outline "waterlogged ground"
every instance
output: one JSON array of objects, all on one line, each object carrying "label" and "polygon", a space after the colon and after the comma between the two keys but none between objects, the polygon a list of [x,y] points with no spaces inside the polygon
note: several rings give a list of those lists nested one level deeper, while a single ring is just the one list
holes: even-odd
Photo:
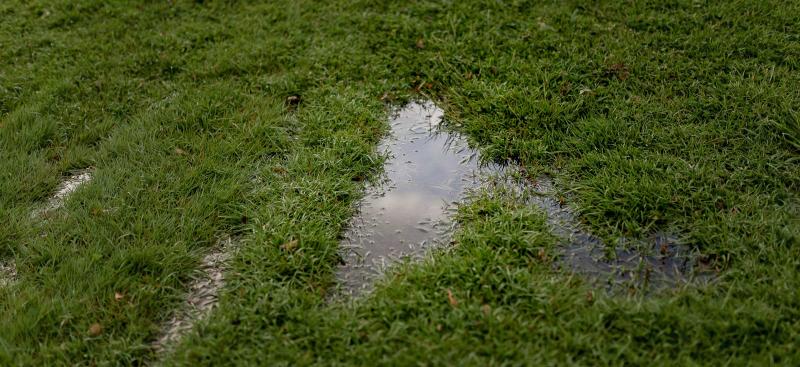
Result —
[{"label": "waterlogged ground", "polygon": [[387,156],[383,174],[376,183],[369,186],[364,199],[359,202],[357,215],[353,218],[342,243],[345,264],[338,270],[337,275],[344,292],[354,295],[364,291],[386,267],[404,258],[419,259],[430,249],[445,245],[450,241],[453,225],[452,216],[456,210],[455,205],[462,200],[469,189],[477,188],[492,168],[481,167],[476,151],[469,148],[464,138],[439,128],[443,116],[443,111],[431,102],[411,103],[392,113],[390,135],[381,142],[377,150]]},{"label": "waterlogged ground", "polygon": [[552,233],[562,240],[563,247],[557,262],[558,267],[573,271],[593,280],[596,285],[611,290],[627,289],[647,292],[654,289],[677,287],[692,283],[703,283],[711,281],[714,276],[714,271],[698,260],[698,250],[687,245],[677,236],[664,233],[654,233],[641,238],[630,238],[620,237],[616,242],[609,244],[590,232],[586,225],[581,223],[577,214],[577,209],[564,204],[551,178],[543,175],[532,180],[531,186],[524,189],[535,194],[527,196],[526,202],[539,208],[547,214],[547,224]]},{"label": "waterlogged ground", "polygon": [[[440,1],[146,2],[7,0],[0,9],[0,365],[646,365],[799,365],[800,193],[800,72],[800,3],[774,0],[723,2]],[[417,99],[431,100],[445,112],[447,129],[432,137],[425,130],[437,120],[418,110],[420,131],[390,132],[386,107]],[[497,179],[473,186],[469,174],[478,165],[474,151],[453,152],[467,140],[486,162],[511,162]],[[438,197],[371,205],[381,189],[388,197],[426,182],[421,191]],[[408,176],[388,178],[441,163],[454,169],[408,181]],[[371,290],[342,302],[330,302],[338,289],[359,291],[365,283]],[[381,153],[418,145],[406,161],[392,154],[384,168]],[[419,219],[394,208],[422,203]],[[219,244],[224,238],[236,238],[234,252]],[[387,221],[412,228],[383,229]],[[391,238],[370,243],[369,235]]]},{"label": "waterlogged ground", "polygon": [[337,271],[337,279],[344,295],[355,296],[367,291],[387,268],[402,260],[421,260],[430,250],[450,245],[455,224],[453,218],[458,205],[470,194],[475,196],[481,190],[500,190],[513,192],[521,203],[538,207],[546,214],[548,227],[564,246],[557,256],[557,266],[575,272],[611,289],[617,286],[645,290],[654,285],[658,287],[675,287],[691,282],[697,274],[704,280],[709,280],[710,272],[695,266],[697,254],[675,237],[660,233],[641,239],[620,238],[616,246],[608,246],[579,222],[575,209],[559,201],[552,179],[542,175],[532,180],[522,175],[521,169],[513,162],[502,165],[480,160],[478,151],[469,147],[466,139],[454,131],[441,128],[445,112],[430,101],[410,103],[392,112],[389,124],[392,130],[379,144],[378,151],[387,157],[383,173],[375,183],[368,185],[365,196],[359,203],[341,244],[343,263]]}]

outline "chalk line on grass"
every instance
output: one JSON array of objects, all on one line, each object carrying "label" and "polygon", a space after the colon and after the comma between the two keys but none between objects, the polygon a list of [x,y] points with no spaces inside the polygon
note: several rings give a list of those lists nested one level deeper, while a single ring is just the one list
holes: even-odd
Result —
[{"label": "chalk line on grass", "polygon": [[5,287],[11,285],[16,279],[17,275],[16,264],[12,261],[7,262],[0,262],[0,287]]},{"label": "chalk line on grass", "polygon": [[70,195],[74,193],[78,188],[87,183],[93,178],[93,173],[91,169],[86,169],[77,171],[60,183],[54,194],[43,207],[33,212],[31,216],[39,216],[62,207]]},{"label": "chalk line on grass", "polygon": [[207,318],[218,303],[219,292],[224,287],[224,274],[236,244],[231,237],[225,236],[212,251],[203,258],[200,268],[189,285],[189,290],[183,305],[162,328],[162,333],[152,346],[158,353],[162,353],[178,344],[183,337],[199,322]]}]

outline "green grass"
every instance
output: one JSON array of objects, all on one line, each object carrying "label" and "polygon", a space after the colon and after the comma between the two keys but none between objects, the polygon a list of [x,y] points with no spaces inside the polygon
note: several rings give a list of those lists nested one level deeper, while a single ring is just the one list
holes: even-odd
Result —
[{"label": "green grass", "polygon": [[[217,310],[162,361],[173,365],[263,364],[267,365],[548,364],[614,365],[759,364],[798,365],[800,345],[800,172],[798,118],[800,107],[800,3],[793,1],[596,1],[471,1],[187,2],[14,1],[0,5],[0,259],[17,263],[18,280],[0,291],[0,365],[122,365],[152,363],[157,357],[151,347],[162,325],[181,304],[190,275],[218,238],[230,234],[242,239]],[[336,266],[338,240],[361,193],[362,180],[381,169],[374,147],[387,128],[385,102],[399,103],[420,94],[434,99],[446,110],[449,124],[468,136],[492,160],[514,159],[531,171],[552,173],[589,228],[607,238],[644,235],[661,229],[680,233],[722,272],[709,286],[687,286],[650,296],[608,294],[538,258],[539,248],[555,257],[560,243],[548,233],[541,213],[502,195],[479,195],[460,209],[457,246],[421,264],[403,264],[369,296],[352,304],[326,304]],[[63,174],[93,166],[95,179],[76,192],[59,211],[42,219],[29,215],[50,198]],[[299,248],[287,253],[279,245],[296,238]],[[300,106],[285,105],[287,96],[301,96]],[[103,332],[93,337],[88,330],[96,322]]]}]

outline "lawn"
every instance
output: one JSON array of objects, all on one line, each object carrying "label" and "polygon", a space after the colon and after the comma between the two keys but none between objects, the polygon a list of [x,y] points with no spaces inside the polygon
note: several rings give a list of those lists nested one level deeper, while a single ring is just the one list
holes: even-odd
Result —
[{"label": "lawn", "polygon": [[[0,343],[0,365],[727,365],[800,365],[800,1],[755,0],[565,1],[481,0],[459,1],[186,1],[8,0],[0,3],[0,266]],[[607,240],[641,238],[662,231],[678,234],[715,273],[712,282],[690,283],[657,291],[607,291],[580,275],[553,265],[563,246],[546,225],[546,213],[506,193],[486,191],[460,205],[453,247],[434,252],[425,262],[398,264],[369,295],[350,301],[332,301],[339,242],[367,182],[380,175],[383,157],[374,149],[388,130],[389,108],[420,98],[433,100],[445,110],[447,126],[465,135],[487,160],[515,162],[533,175],[553,176],[563,200],[595,234]],[[153,347],[168,320],[179,310],[204,258],[225,238],[236,239],[217,307],[166,353]],[[66,176],[86,170],[93,176],[65,200],[62,208],[44,210]]]}]

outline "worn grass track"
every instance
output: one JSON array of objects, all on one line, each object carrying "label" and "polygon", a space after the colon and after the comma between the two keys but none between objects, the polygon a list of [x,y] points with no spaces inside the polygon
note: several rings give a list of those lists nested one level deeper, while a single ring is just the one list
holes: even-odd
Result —
[{"label": "worn grass track", "polygon": [[[168,365],[255,364],[279,365],[484,364],[794,364],[800,363],[800,289],[798,115],[800,108],[800,3],[793,1],[595,1],[484,1],[176,2],[41,1],[0,3],[0,264],[15,263],[15,279],[0,288],[0,365],[123,365],[162,362]],[[383,160],[373,150],[386,128],[385,102],[399,103],[423,93],[445,108],[450,126],[466,134],[490,159],[515,159],[531,172],[552,174],[589,227],[606,238],[644,236],[659,229],[678,232],[720,272],[716,283],[701,287],[688,286],[652,296],[608,294],[591,288],[580,276],[554,270],[549,261],[559,250],[540,212],[503,195],[481,195],[460,209],[458,245],[422,264],[402,266],[369,296],[352,304],[327,304],[337,260],[337,243],[366,177],[373,177]],[[230,235],[242,240],[231,262],[219,307],[164,358],[151,348],[165,322],[182,303],[191,276],[218,238]],[[49,201],[64,175],[92,166],[94,178],[70,195],[64,206],[43,217],[30,215]],[[288,96],[300,96],[300,104],[286,103]]]}]

